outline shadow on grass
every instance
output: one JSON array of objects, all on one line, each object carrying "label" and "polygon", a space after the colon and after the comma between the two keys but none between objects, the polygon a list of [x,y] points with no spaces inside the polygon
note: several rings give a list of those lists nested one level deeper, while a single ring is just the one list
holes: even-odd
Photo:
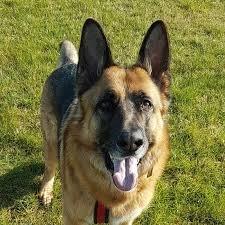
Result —
[{"label": "shadow on grass", "polygon": [[39,179],[34,180],[38,176],[42,174],[43,168],[43,164],[41,163],[30,163],[28,164],[22,165],[16,168],[1,176],[0,177],[0,208],[13,207],[17,200],[28,194],[37,192],[39,184]]},{"label": "shadow on grass", "polygon": [[[30,161],[12,169],[12,170],[5,174],[0,177],[0,209],[3,208],[12,207],[16,204],[17,200],[21,199],[28,194],[37,192],[39,184],[39,179],[36,179],[43,173],[43,164],[35,161]],[[8,134],[0,135],[0,148],[4,150],[10,148],[10,157],[13,157],[13,154],[15,151],[16,159],[23,159],[24,157],[28,158],[32,155],[35,159],[35,152],[39,152],[40,148],[34,143],[32,141],[18,135],[19,136]],[[7,155],[7,150],[5,154]]]}]

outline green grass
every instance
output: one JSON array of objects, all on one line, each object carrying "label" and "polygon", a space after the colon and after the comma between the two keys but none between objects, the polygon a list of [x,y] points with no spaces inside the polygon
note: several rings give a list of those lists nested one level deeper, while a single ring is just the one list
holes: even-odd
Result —
[{"label": "green grass", "polygon": [[158,185],[154,202],[137,222],[137,224],[170,225],[225,225],[225,80],[225,4],[224,0],[206,1],[171,0],[165,1],[147,0],[101,1],[97,0],[67,1],[1,0],[0,5],[0,156],[0,225],[19,224],[56,224],[61,224],[61,202],[60,183],[58,177],[55,188],[55,198],[52,207],[48,209],[42,208],[38,203],[36,194],[43,169],[43,162],[39,118],[39,105],[41,89],[46,78],[55,67],[58,55],[58,45],[60,41],[66,38],[73,41],[78,48],[82,25],[87,17],[93,17],[101,23],[110,42],[115,61],[126,65],[134,62],[142,39],[150,24],[157,19],[163,19],[168,26],[171,41],[172,57],[171,69],[173,77],[171,111],[170,115],[171,133],[171,145],[172,155],[164,175]]}]

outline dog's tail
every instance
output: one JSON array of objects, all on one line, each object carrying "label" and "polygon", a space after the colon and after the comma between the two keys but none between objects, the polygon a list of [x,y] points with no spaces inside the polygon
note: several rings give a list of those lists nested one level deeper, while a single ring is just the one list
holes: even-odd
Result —
[{"label": "dog's tail", "polygon": [[69,41],[68,40],[64,40],[64,41],[60,43],[60,53],[58,67],[59,68],[67,64],[78,64],[78,54],[76,49],[73,44]]}]

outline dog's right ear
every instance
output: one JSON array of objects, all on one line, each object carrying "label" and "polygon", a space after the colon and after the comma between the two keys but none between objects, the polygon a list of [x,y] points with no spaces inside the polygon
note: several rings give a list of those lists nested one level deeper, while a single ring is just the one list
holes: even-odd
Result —
[{"label": "dog's right ear", "polygon": [[80,46],[79,53],[79,58],[77,75],[76,80],[76,91],[78,96],[80,96],[86,91],[102,76],[103,70],[113,64],[110,50],[104,34],[100,25],[94,20],[89,18],[85,22],[83,27]]}]

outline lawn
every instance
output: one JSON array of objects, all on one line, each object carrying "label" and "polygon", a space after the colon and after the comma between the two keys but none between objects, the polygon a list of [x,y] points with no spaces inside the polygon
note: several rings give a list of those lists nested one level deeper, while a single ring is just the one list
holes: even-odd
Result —
[{"label": "lawn", "polygon": [[146,0],[103,1],[95,0],[70,1],[0,0],[0,160],[0,225],[19,224],[26,225],[36,224],[56,225],[61,223],[61,197],[59,176],[56,181],[54,202],[50,208],[46,209],[40,206],[37,200],[37,192],[43,168],[43,159],[39,117],[39,107],[41,90],[46,78],[56,66],[58,55],[58,46],[61,40],[68,38],[79,48],[81,28],[86,18],[93,17],[101,23],[109,40],[115,61],[125,65],[129,65],[135,62],[142,39],[150,24],[157,19],[161,19],[166,22],[170,36],[172,58],[171,63],[171,70],[173,78],[171,107],[169,116],[171,137],[171,159],[163,176],[158,184],[154,202],[146,212],[137,220],[136,224],[169,225],[225,225],[225,219],[225,4],[224,0],[206,1],[170,0],[166,1]]}]

